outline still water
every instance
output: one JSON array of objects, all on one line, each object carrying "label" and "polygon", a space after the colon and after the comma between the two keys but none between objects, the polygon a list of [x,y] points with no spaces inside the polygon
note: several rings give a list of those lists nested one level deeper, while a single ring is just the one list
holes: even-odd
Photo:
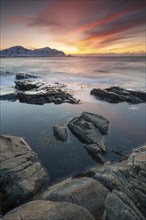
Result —
[{"label": "still water", "polygon": [[[11,73],[1,75],[1,87],[2,91],[6,91],[13,90],[14,82],[16,73],[20,72],[38,75],[41,80],[45,80],[51,84],[57,81],[66,84],[68,89],[73,91],[75,96],[81,99],[82,103],[78,105],[64,104],[59,105],[47,104],[41,106],[37,105],[32,105],[16,102],[1,101],[1,133],[11,135],[22,136],[30,145],[33,151],[37,153],[41,162],[48,172],[52,183],[95,165],[97,164],[88,154],[80,142],[68,131],[69,137],[68,141],[64,143],[57,141],[53,135],[52,127],[58,123],[62,123],[66,125],[73,118],[80,115],[84,111],[100,114],[107,118],[110,122],[110,131],[104,140],[106,146],[110,148],[116,148],[121,150],[126,153],[130,153],[135,148],[144,144],[146,127],[145,122],[145,116],[146,104],[130,105],[126,103],[115,104],[111,104],[97,100],[89,94],[90,90],[95,87],[101,87],[103,88],[115,85],[119,85],[125,88],[129,88],[139,90],[144,90],[145,79],[144,72],[144,58],[138,58],[134,57],[128,58],[94,58],[80,58],[74,57],[72,58],[20,58],[2,59],[1,66],[1,70],[5,72],[8,71]],[[107,154],[106,159],[113,162],[119,159],[115,155]]]}]

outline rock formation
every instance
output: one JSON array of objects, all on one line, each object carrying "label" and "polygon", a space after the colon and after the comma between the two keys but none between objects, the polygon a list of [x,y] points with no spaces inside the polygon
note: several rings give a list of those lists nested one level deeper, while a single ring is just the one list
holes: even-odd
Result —
[{"label": "rock formation", "polygon": [[1,185],[0,194],[0,201],[1,211],[4,212],[9,208],[20,204],[28,199],[38,192],[44,183],[47,182],[47,174],[46,172],[39,162],[37,157],[35,154],[23,139],[18,137],[10,136],[0,136],[0,187]]},{"label": "rock formation", "polygon": [[146,102],[146,92],[136,91],[128,90],[118,87],[114,87],[116,86],[102,90],[103,89],[97,89],[95,88],[91,90],[90,94],[95,96],[97,99],[105,101],[112,103],[127,102],[133,104],[137,104]]},{"label": "rock formation", "polygon": [[80,117],[77,117],[70,121],[68,125],[71,131],[84,145],[83,145],[89,154],[96,160],[102,163],[104,163],[104,160],[102,156],[105,152],[106,150],[105,146],[103,142],[103,135],[105,135],[108,133],[109,127],[109,121],[102,116],[100,115],[84,112],[83,112]]}]

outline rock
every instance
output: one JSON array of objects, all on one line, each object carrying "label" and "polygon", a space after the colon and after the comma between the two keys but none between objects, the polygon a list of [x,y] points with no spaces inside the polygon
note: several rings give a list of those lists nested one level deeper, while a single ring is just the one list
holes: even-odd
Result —
[{"label": "rock", "polygon": [[80,102],[81,101],[77,100],[74,98],[67,92],[60,89],[60,83],[57,88],[57,86],[51,86],[44,82],[40,81],[18,80],[16,82],[15,80],[16,87],[15,85],[16,91],[13,93],[1,95],[0,96],[1,100],[4,100],[15,101],[18,99],[20,102],[25,103],[31,104],[42,105],[46,103],[63,104],[61,103],[79,104]]},{"label": "rock", "polygon": [[73,134],[82,142],[86,144],[97,144],[103,137],[103,136],[99,130],[99,129],[96,128],[93,124],[93,123],[87,121],[81,117],[76,117],[78,118],[75,118],[69,122],[68,126]]},{"label": "rock", "polygon": [[83,112],[81,115],[81,117],[88,121],[93,123],[97,129],[98,128],[104,135],[108,134],[109,128],[109,121],[107,119],[100,115],[86,112]]},{"label": "rock", "polygon": [[54,126],[53,128],[54,134],[57,139],[62,141],[65,142],[67,141],[68,136],[67,131],[64,125],[59,124],[59,125]]},{"label": "rock", "polygon": [[104,144],[103,141],[103,135],[108,133],[109,128],[109,124],[108,120],[103,117],[103,116],[86,112],[83,112],[80,117],[77,117],[73,119],[69,122],[68,126],[73,134],[83,143],[85,144],[84,146],[87,151],[93,159],[99,162],[104,163],[104,158],[103,160],[102,154],[105,153],[106,149]]},{"label": "rock", "polygon": [[39,83],[34,81],[35,82],[32,81],[27,80],[23,81],[15,81],[16,87],[15,85],[16,89],[21,90],[27,91],[30,90],[38,88],[40,85],[41,84],[37,84]]},{"label": "rock", "polygon": [[37,76],[23,73],[17,73],[15,77],[17,80],[27,79],[32,78],[37,78]]},{"label": "rock", "polygon": [[101,100],[103,100],[112,103],[127,102],[133,104],[137,104],[146,102],[146,92],[134,91],[127,90],[119,87],[110,87],[112,88],[103,89],[105,90],[95,88],[91,90],[90,94],[95,96],[97,98]]},{"label": "rock", "polygon": [[23,139],[19,137],[9,136],[0,136],[0,144],[1,148],[0,161],[0,186],[1,184],[0,195],[1,195],[0,200],[2,211],[4,213],[7,209],[22,203],[24,201],[31,197],[39,191],[43,184],[47,182],[47,174],[41,165],[37,160],[37,158],[35,154]]},{"label": "rock", "polygon": [[78,220],[76,219],[83,220],[94,220],[94,218],[85,208],[72,204],[65,202],[55,202],[47,201],[38,200],[30,202],[18,207],[18,208],[13,210],[5,215],[3,219],[4,220]]},{"label": "rock", "polygon": [[91,156],[92,158],[98,162],[105,164],[103,163],[105,162],[102,156],[102,152],[100,147],[96,144],[93,144],[89,145],[83,145],[87,151]]},{"label": "rock", "polygon": [[83,178],[71,179],[66,180],[49,188],[42,196],[43,201],[44,200],[59,201],[65,201],[71,203],[76,204],[85,208],[98,220],[102,219],[103,214],[104,210],[104,204],[106,197],[109,192],[109,190],[104,187],[101,183],[90,178],[84,177]]},{"label": "rock", "polygon": [[133,209],[124,202],[123,201],[122,199],[115,194],[114,193],[110,193],[107,197],[107,199],[105,205],[106,213],[105,220],[124,220],[122,219],[129,220],[139,220],[143,219],[144,220],[144,218],[141,218],[141,214],[140,216],[138,216]]},{"label": "rock", "polygon": [[17,99],[17,94],[15,93],[7,93],[9,94],[4,94],[0,95],[0,100],[8,100],[12,102],[15,102]]},{"label": "rock", "polygon": [[146,145],[137,149],[130,155],[128,159],[120,163],[116,163],[114,166],[110,165],[96,173],[93,178],[97,180],[110,190],[112,192],[107,198],[105,209],[106,215],[105,219],[112,220],[117,219],[121,220],[126,219],[139,219],[144,220],[146,217]]}]

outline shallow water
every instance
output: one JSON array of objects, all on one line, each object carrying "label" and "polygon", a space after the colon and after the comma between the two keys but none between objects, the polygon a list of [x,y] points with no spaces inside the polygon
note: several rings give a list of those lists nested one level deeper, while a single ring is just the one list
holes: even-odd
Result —
[{"label": "shallow water", "polygon": [[[80,115],[84,111],[100,114],[107,118],[110,122],[110,131],[104,141],[107,147],[119,149],[126,153],[130,153],[135,148],[142,145],[146,142],[145,137],[146,126],[145,123],[145,114],[146,104],[130,105],[126,103],[114,104],[110,104],[105,102],[99,101],[88,93],[94,87],[108,87],[114,85],[119,85],[125,88],[129,88],[139,90],[144,90],[145,79],[144,74],[144,58],[138,58],[134,57],[130,58],[96,58],[87,58],[73,57],[71,58],[19,58],[1,59],[2,71],[9,71],[13,73],[1,77],[1,90],[7,92],[14,89],[10,86],[14,86],[15,74],[19,72],[27,73],[36,75],[50,83],[58,82],[67,84],[68,89],[75,90],[74,95],[82,100],[82,104],[76,105],[66,104],[56,105],[52,104],[38,105],[32,105],[16,102],[1,101],[1,133],[10,135],[23,136],[32,148],[38,155],[43,165],[50,175],[50,182],[53,183],[61,179],[88,168],[96,164],[96,163],[88,154],[80,142],[68,131],[69,135],[69,139],[66,144],[56,140],[53,134],[52,127],[58,123],[64,123],[66,126],[70,120],[75,117]],[[105,159],[112,161],[118,160],[117,156],[113,154],[107,154]]]}]

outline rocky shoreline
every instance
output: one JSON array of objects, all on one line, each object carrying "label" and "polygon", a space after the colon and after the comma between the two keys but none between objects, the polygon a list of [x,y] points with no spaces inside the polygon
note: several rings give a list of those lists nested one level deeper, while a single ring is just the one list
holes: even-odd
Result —
[{"label": "rocky shoreline", "polygon": [[65,85],[57,82],[56,81],[55,85],[51,85],[44,81],[40,80],[37,79],[37,76],[28,74],[17,73],[15,79],[15,88],[14,92],[3,94],[0,95],[0,99],[2,100],[6,100],[14,102],[18,100],[23,103],[39,105],[42,105],[46,103],[63,104],[61,103],[79,104],[81,100],[76,100],[69,92],[62,88],[66,87]]},{"label": "rocky shoreline", "polygon": [[[2,94],[0,96],[0,100],[5,100],[14,102],[18,100],[23,103],[39,105],[42,105],[46,103],[63,104],[61,103],[79,104],[80,100],[75,99],[68,89],[66,89],[66,85],[62,84],[58,82],[54,82],[54,85],[51,85],[44,81],[43,81],[36,76],[34,75],[21,73],[17,73],[15,77],[15,88],[13,92]],[[106,88],[107,89],[93,88],[90,92],[90,94],[94,96],[98,99],[102,101],[105,101],[111,103],[115,103],[126,102],[130,104],[136,104],[145,103],[146,101],[146,92],[129,90],[121,88],[117,86],[112,86],[114,87]],[[12,73],[10,72],[4,72],[0,71],[1,76],[2,75],[9,75]]]},{"label": "rocky shoreline", "polygon": [[[98,160],[102,165],[91,169],[84,173],[79,173],[74,176],[52,186],[49,186],[49,174],[42,166],[37,156],[23,139],[19,137],[0,135],[1,148],[0,161],[0,179],[1,187],[0,191],[1,199],[0,203],[2,219],[5,220],[40,220],[62,220],[75,219],[94,220],[144,220],[146,216],[146,146],[140,147],[135,150],[125,159],[112,165],[103,160],[104,154],[107,148],[103,143],[103,137],[109,133],[109,121],[102,116],[86,112],[83,112],[80,116],[73,119],[69,122],[68,127],[72,132],[83,144],[87,151],[95,155]],[[68,137],[66,129],[63,125],[56,125],[53,129],[57,136],[61,141],[66,141]]]}]

